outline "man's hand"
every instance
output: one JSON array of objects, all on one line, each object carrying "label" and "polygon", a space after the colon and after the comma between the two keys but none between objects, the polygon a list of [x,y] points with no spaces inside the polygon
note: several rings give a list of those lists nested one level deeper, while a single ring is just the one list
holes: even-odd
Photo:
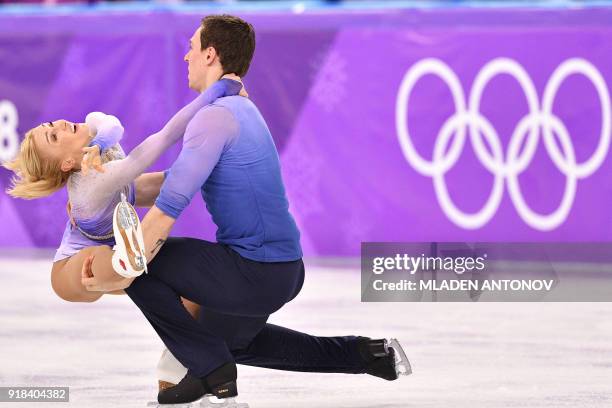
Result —
[{"label": "man's hand", "polygon": [[89,168],[93,168],[97,171],[101,173],[106,172],[102,166],[102,161],[99,146],[95,145],[90,147],[84,147],[82,150],[84,153],[81,164],[81,170],[83,175],[87,175]]},{"label": "man's hand", "polygon": [[81,273],[81,283],[89,292],[109,292],[126,289],[132,282],[134,278],[124,278],[102,283],[95,277],[92,271],[92,267],[94,256],[92,255],[84,260]]}]

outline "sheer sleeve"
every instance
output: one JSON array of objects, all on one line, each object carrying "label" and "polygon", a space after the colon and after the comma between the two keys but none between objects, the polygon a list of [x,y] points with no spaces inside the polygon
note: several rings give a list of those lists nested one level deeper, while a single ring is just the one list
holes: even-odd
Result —
[{"label": "sheer sleeve", "polygon": [[223,152],[230,147],[239,134],[239,125],[231,112],[225,107],[211,105],[200,111],[188,126],[183,143],[183,147],[179,156],[172,166],[162,185],[160,192],[155,204],[165,214],[176,219],[188,205],[195,194],[200,190],[219,160]]},{"label": "sheer sleeve", "polygon": [[218,98],[224,96],[237,95],[242,87],[240,82],[227,79],[223,79],[214,83],[203,93],[174,115],[159,132],[151,135],[132,150],[125,159],[111,161],[104,164],[105,173],[96,179],[96,190],[98,197],[102,199],[131,182],[158,159],[161,154],[184,134],[187,126],[198,111]]}]

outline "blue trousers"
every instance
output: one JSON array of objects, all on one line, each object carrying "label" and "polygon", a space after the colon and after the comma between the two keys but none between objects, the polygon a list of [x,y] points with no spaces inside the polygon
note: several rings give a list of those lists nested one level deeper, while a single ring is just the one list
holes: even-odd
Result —
[{"label": "blue trousers", "polygon": [[[268,323],[268,317],[296,296],[301,289],[304,279],[304,266],[302,261],[265,263],[246,259],[226,245],[190,238],[169,238],[154,260],[148,266],[148,273],[136,278],[126,292],[143,313],[172,354],[186,367],[191,375],[202,378],[218,367],[228,362],[282,370],[316,372],[365,373],[365,364],[358,352],[356,336],[320,337],[306,334]],[[182,305],[181,296],[202,306],[199,321],[194,319]]]}]

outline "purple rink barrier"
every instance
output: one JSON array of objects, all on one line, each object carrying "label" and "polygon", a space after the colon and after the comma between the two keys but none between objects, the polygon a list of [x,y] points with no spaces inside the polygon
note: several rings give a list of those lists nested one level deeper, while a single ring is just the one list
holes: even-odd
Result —
[{"label": "purple rink barrier", "polygon": [[[237,11],[257,28],[257,47],[253,65],[245,80],[249,93],[267,120],[279,150],[291,210],[300,228],[306,256],[358,256],[361,241],[581,241],[612,241],[610,134],[610,92],[612,81],[612,6],[577,9],[550,8],[455,8],[363,10],[358,11],[325,9],[297,14],[280,11]],[[15,14],[0,14],[0,81],[2,157],[9,157],[25,131],[41,122],[61,118],[81,122],[89,111],[99,110],[117,115],[126,127],[123,146],[128,152],[147,135],[159,129],[174,112],[196,95],[186,86],[186,66],[183,59],[188,39],[206,11],[191,8],[145,12],[119,10]],[[48,199],[26,202],[0,194],[0,247],[57,247],[66,221],[64,191]],[[173,229],[173,235],[214,239],[214,226],[198,196]],[[153,170],[169,167],[181,148],[179,143],[162,156]],[[0,169],[0,183],[4,190],[10,178],[7,171]]]}]

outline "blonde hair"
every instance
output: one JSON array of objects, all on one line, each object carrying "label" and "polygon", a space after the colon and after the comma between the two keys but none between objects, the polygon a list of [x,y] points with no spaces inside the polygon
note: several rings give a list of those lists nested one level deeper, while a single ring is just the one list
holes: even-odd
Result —
[{"label": "blonde hair", "polygon": [[16,158],[2,165],[15,173],[13,178],[11,187],[6,192],[13,197],[27,199],[34,199],[48,196],[64,187],[71,173],[61,171],[61,162],[58,160],[42,160],[33,141],[33,128],[25,134],[25,137],[21,144],[20,151]]}]

